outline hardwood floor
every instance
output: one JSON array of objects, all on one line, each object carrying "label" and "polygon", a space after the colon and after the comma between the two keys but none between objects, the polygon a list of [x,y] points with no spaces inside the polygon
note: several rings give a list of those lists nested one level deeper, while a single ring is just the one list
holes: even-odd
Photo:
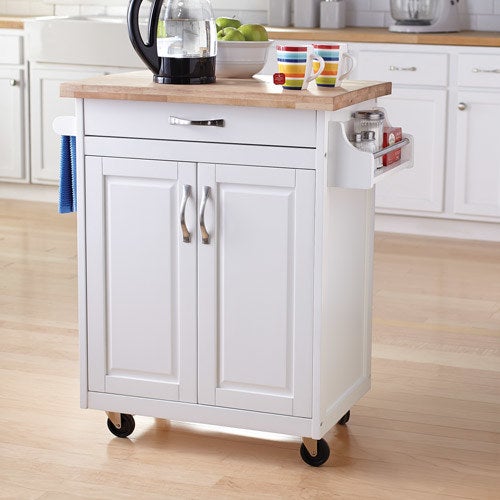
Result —
[{"label": "hardwood floor", "polygon": [[352,409],[350,422],[345,427],[337,426],[326,436],[332,448],[332,458],[318,470],[305,465],[298,456],[299,440],[293,437],[186,424],[136,417],[137,427],[130,440],[114,438],[107,430],[104,412],[79,409],[77,333],[75,215],[58,215],[53,205],[0,200],[0,498],[31,499],[116,498],[366,498],[393,499],[462,498],[487,499],[500,498],[500,244],[380,234],[375,239],[373,389]]}]

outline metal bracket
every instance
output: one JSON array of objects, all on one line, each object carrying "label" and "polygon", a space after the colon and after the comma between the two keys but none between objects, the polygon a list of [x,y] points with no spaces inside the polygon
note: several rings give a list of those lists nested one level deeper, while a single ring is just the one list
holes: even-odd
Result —
[{"label": "metal bracket", "polygon": [[121,413],[114,412],[110,412],[106,411],[107,416],[109,419],[117,429],[120,429],[121,427]]},{"label": "metal bracket", "polygon": [[317,456],[318,451],[317,450],[317,440],[310,438],[304,437],[303,436],[302,441],[304,445],[308,451],[311,457],[313,457]]}]

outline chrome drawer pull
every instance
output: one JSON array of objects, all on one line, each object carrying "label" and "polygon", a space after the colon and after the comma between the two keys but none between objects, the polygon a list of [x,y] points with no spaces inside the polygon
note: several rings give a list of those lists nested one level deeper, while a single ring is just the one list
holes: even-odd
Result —
[{"label": "chrome drawer pull", "polygon": [[500,74],[500,69],[489,69],[473,68],[472,71],[474,73],[493,73]]},{"label": "chrome drawer pull", "polygon": [[11,86],[15,86],[18,85],[19,82],[18,81],[14,79],[10,79],[9,81],[9,85]]},{"label": "chrome drawer pull", "polygon": [[392,66],[392,64],[389,68],[390,71],[409,71],[413,72],[417,71],[417,68],[413,66],[411,67],[404,67]]},{"label": "chrome drawer pull", "polygon": [[208,199],[209,199],[211,190],[209,186],[204,186],[203,189],[202,199],[201,201],[199,219],[200,229],[202,237],[202,243],[208,245],[209,243],[210,236],[206,228],[205,223],[205,210]]},{"label": "chrome drawer pull", "polygon": [[187,227],[185,217],[185,211],[187,202],[191,195],[191,185],[183,185],[183,197],[181,202],[180,217],[180,223],[183,236],[183,243],[191,243],[191,234]]},{"label": "chrome drawer pull", "polygon": [[170,115],[169,122],[172,125],[187,125],[202,126],[225,127],[225,119],[203,120],[189,120],[177,117],[171,116]]}]

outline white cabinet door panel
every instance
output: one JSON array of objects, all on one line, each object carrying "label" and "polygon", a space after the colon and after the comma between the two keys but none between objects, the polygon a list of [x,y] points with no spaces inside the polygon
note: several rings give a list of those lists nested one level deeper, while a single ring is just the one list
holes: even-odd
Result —
[{"label": "white cabinet door panel", "polygon": [[456,131],[456,144],[457,152],[455,164],[455,196],[454,211],[459,214],[500,217],[500,158],[497,152],[498,144],[498,118],[500,111],[500,93],[477,92],[459,92],[458,101],[466,104],[466,109],[457,112]]},{"label": "white cabinet door panel", "polygon": [[33,183],[50,184],[57,184],[59,180],[60,168],[60,137],[53,131],[52,122],[57,116],[74,115],[75,111],[74,99],[60,98],[60,84],[66,81],[82,79],[103,74],[103,71],[69,71],[46,69],[30,69],[30,119],[31,141],[31,179]]},{"label": "white cabinet door panel", "polygon": [[26,174],[24,158],[24,101],[23,97],[24,87],[24,75],[22,70],[6,68],[0,68],[0,178],[7,180],[20,180],[26,178]]},{"label": "white cabinet door panel", "polygon": [[[181,236],[179,208],[182,194],[180,186],[185,183],[195,186],[196,166],[192,164],[177,165],[171,162],[106,158],[86,158],[87,205],[89,209],[87,224],[87,248],[92,254],[88,261],[89,362],[91,366],[89,382],[90,390],[129,395],[196,402],[196,322],[190,313],[196,306],[196,240],[184,244]],[[190,226],[194,226],[194,200],[190,199]]]},{"label": "white cabinet door panel", "polygon": [[212,237],[209,245],[199,244],[199,347],[199,401],[206,404],[293,415],[310,416],[310,386],[312,374],[312,287],[314,224],[314,172],[297,170],[217,165],[199,165],[198,191],[209,185],[213,195],[207,209],[207,228]]},{"label": "white cabinet door panel", "polygon": [[393,126],[400,126],[414,136],[414,168],[402,171],[377,186],[376,193],[376,208],[399,209],[433,212],[441,212],[443,208],[446,128],[446,90],[394,88],[392,95],[378,99],[379,105],[385,108],[390,122]]}]

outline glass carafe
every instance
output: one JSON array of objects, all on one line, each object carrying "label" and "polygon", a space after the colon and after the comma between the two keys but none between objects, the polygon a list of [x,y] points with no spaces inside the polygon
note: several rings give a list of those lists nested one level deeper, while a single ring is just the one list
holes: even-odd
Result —
[{"label": "glass carafe", "polygon": [[436,18],[438,5],[440,0],[391,0],[390,4],[391,8],[391,15],[397,22],[397,24],[420,25],[430,25],[432,21]]}]

